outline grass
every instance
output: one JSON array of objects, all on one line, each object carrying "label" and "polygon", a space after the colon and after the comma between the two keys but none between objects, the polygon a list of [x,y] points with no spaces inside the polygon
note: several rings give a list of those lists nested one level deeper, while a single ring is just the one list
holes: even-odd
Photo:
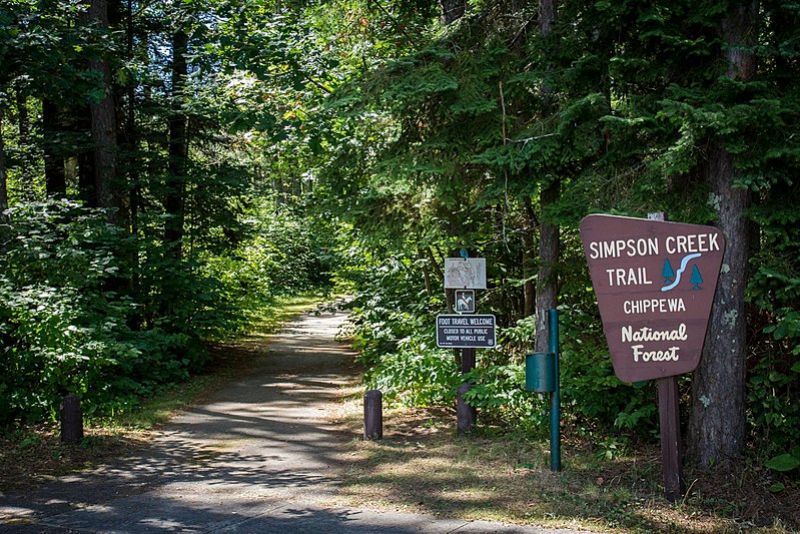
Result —
[{"label": "grass", "polygon": [[[779,496],[769,493],[769,474],[754,466],[744,466],[735,472],[687,472],[687,482],[693,485],[679,504],[673,506],[663,499],[658,445],[636,450],[615,452],[610,459],[600,456],[597,445],[567,434],[563,443],[563,471],[555,474],[548,469],[549,443],[518,434],[499,435],[485,430],[463,438],[453,433],[454,415],[450,410],[392,409],[384,413],[385,439],[378,442],[353,441],[344,456],[346,471],[336,504],[394,509],[467,519],[485,519],[509,522],[616,532],[737,532],[747,529],[785,534],[800,525],[800,489],[795,485]],[[352,400],[345,409],[343,424],[356,433],[361,425],[360,401]]]},{"label": "grass", "polygon": [[86,469],[123,455],[129,450],[147,445],[155,429],[167,422],[174,413],[200,401],[237,376],[246,373],[250,359],[262,354],[271,334],[275,333],[290,319],[313,308],[324,299],[318,293],[305,293],[298,295],[278,298],[255,319],[251,335],[235,342],[218,344],[210,347],[211,360],[204,370],[183,383],[170,385],[131,410],[116,413],[112,417],[94,418],[85,420],[85,438],[78,445],[65,445],[60,442],[58,426],[55,422],[14,428],[0,434],[0,492],[18,491],[59,476]]}]

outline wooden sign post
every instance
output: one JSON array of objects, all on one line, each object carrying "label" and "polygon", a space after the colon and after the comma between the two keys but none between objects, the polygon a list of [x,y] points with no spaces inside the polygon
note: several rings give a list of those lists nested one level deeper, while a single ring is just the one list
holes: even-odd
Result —
[{"label": "wooden sign post", "polygon": [[699,363],[725,246],[724,236],[716,227],[666,222],[663,214],[651,214],[649,219],[590,214],[581,221],[580,232],[615,372],[625,383],[657,379],[665,496],[674,503],[682,493],[677,376],[694,370]]},{"label": "wooden sign post", "polygon": [[[678,502],[685,489],[681,457],[681,434],[680,427],[679,394],[677,376],[670,376],[656,379],[659,415],[660,442],[662,457],[662,474],[665,490],[665,496],[669,502]],[[663,212],[649,213],[648,220],[666,221],[666,217]]]},{"label": "wooden sign post", "polygon": [[[444,348],[454,348],[459,352],[462,375],[467,375],[476,365],[476,348],[492,348],[496,345],[495,322],[494,316],[471,315],[476,313],[476,289],[486,289],[486,258],[470,258],[466,250],[462,249],[460,258],[445,258],[444,280],[445,290],[455,290],[452,309],[460,315],[438,315],[437,320],[437,346]],[[477,416],[477,410],[468,404],[465,397],[471,386],[466,380],[458,388],[456,402],[457,428],[459,433],[466,433],[472,430]]]}]

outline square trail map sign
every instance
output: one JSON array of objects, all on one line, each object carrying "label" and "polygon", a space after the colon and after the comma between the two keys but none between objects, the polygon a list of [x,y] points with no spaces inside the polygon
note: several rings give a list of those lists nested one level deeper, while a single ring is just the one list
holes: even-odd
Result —
[{"label": "square trail map sign", "polygon": [[615,373],[624,382],[633,382],[678,375],[693,371],[698,365],[702,351],[712,304],[725,248],[725,236],[715,227],[605,215],[589,215],[580,222],[580,233],[610,352]]},{"label": "square trail map sign", "polygon": [[445,258],[444,273],[444,281],[446,289],[486,289],[487,285],[486,278],[486,258]]}]

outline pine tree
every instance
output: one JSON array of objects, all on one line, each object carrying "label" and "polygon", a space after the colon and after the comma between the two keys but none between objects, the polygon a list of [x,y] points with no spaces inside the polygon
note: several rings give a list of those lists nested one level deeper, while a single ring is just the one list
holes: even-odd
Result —
[{"label": "pine tree", "polygon": [[[111,88],[112,74],[108,59],[102,55],[90,58],[88,63],[90,71],[102,81],[100,99],[91,100],[89,106],[90,110],[92,139],[95,145],[94,161],[95,167],[95,190],[98,206],[105,208],[121,208],[121,203],[114,185],[117,172],[117,142],[116,133],[117,125],[115,104]],[[87,13],[89,22],[95,24],[105,32],[109,30],[109,8],[107,0],[91,0]],[[120,212],[114,216],[121,221]]]},{"label": "pine tree", "polygon": [[0,105],[0,220],[4,219],[4,213],[8,206],[7,179],[5,165],[5,150],[4,141],[2,133],[2,126],[4,118],[4,108]]},{"label": "pine tree", "polygon": [[[536,325],[535,346],[537,351],[544,352],[548,350],[547,324],[546,319],[548,310],[557,306],[558,300],[558,275],[556,269],[560,256],[560,229],[558,225],[543,216],[540,225],[539,246],[539,266],[536,290]],[[551,39],[552,30],[557,18],[558,0],[539,0],[539,28],[540,38],[545,41]],[[539,193],[540,208],[543,215],[548,208],[558,203],[560,196],[560,183],[557,179],[547,183],[542,183]],[[546,115],[554,111],[550,108],[554,100],[554,88],[543,84],[541,97],[546,103],[545,111]]]},{"label": "pine tree", "polygon": [[[730,133],[710,139],[705,166],[705,176],[714,196],[718,227],[728,239],[722,262],[729,268],[719,276],[710,321],[712,333],[704,347],[702,359],[693,376],[692,389],[693,406],[690,424],[688,455],[698,464],[706,467],[735,459],[744,452],[747,437],[745,365],[748,353],[745,296],[749,260],[750,226],[746,213],[751,200],[750,190],[738,184],[748,174],[737,166],[736,151],[730,149]],[[743,0],[725,4],[727,10],[721,24],[722,47],[718,67],[725,67],[724,76],[717,79],[728,80],[726,86],[748,84],[758,73],[755,53],[762,25],[758,0]],[[732,100],[730,110],[736,109],[747,96]],[[746,139],[744,130],[740,135],[740,144]],[[732,110],[725,114],[736,115]]]}]

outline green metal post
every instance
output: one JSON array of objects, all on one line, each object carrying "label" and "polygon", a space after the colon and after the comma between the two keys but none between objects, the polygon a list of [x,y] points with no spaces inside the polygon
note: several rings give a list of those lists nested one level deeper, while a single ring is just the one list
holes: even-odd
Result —
[{"label": "green metal post", "polygon": [[550,420],[551,427],[550,446],[551,450],[550,461],[552,471],[560,471],[561,467],[560,440],[560,366],[558,316],[558,311],[555,309],[549,309],[549,321],[548,349],[554,356],[555,388],[551,395],[551,405]]}]

